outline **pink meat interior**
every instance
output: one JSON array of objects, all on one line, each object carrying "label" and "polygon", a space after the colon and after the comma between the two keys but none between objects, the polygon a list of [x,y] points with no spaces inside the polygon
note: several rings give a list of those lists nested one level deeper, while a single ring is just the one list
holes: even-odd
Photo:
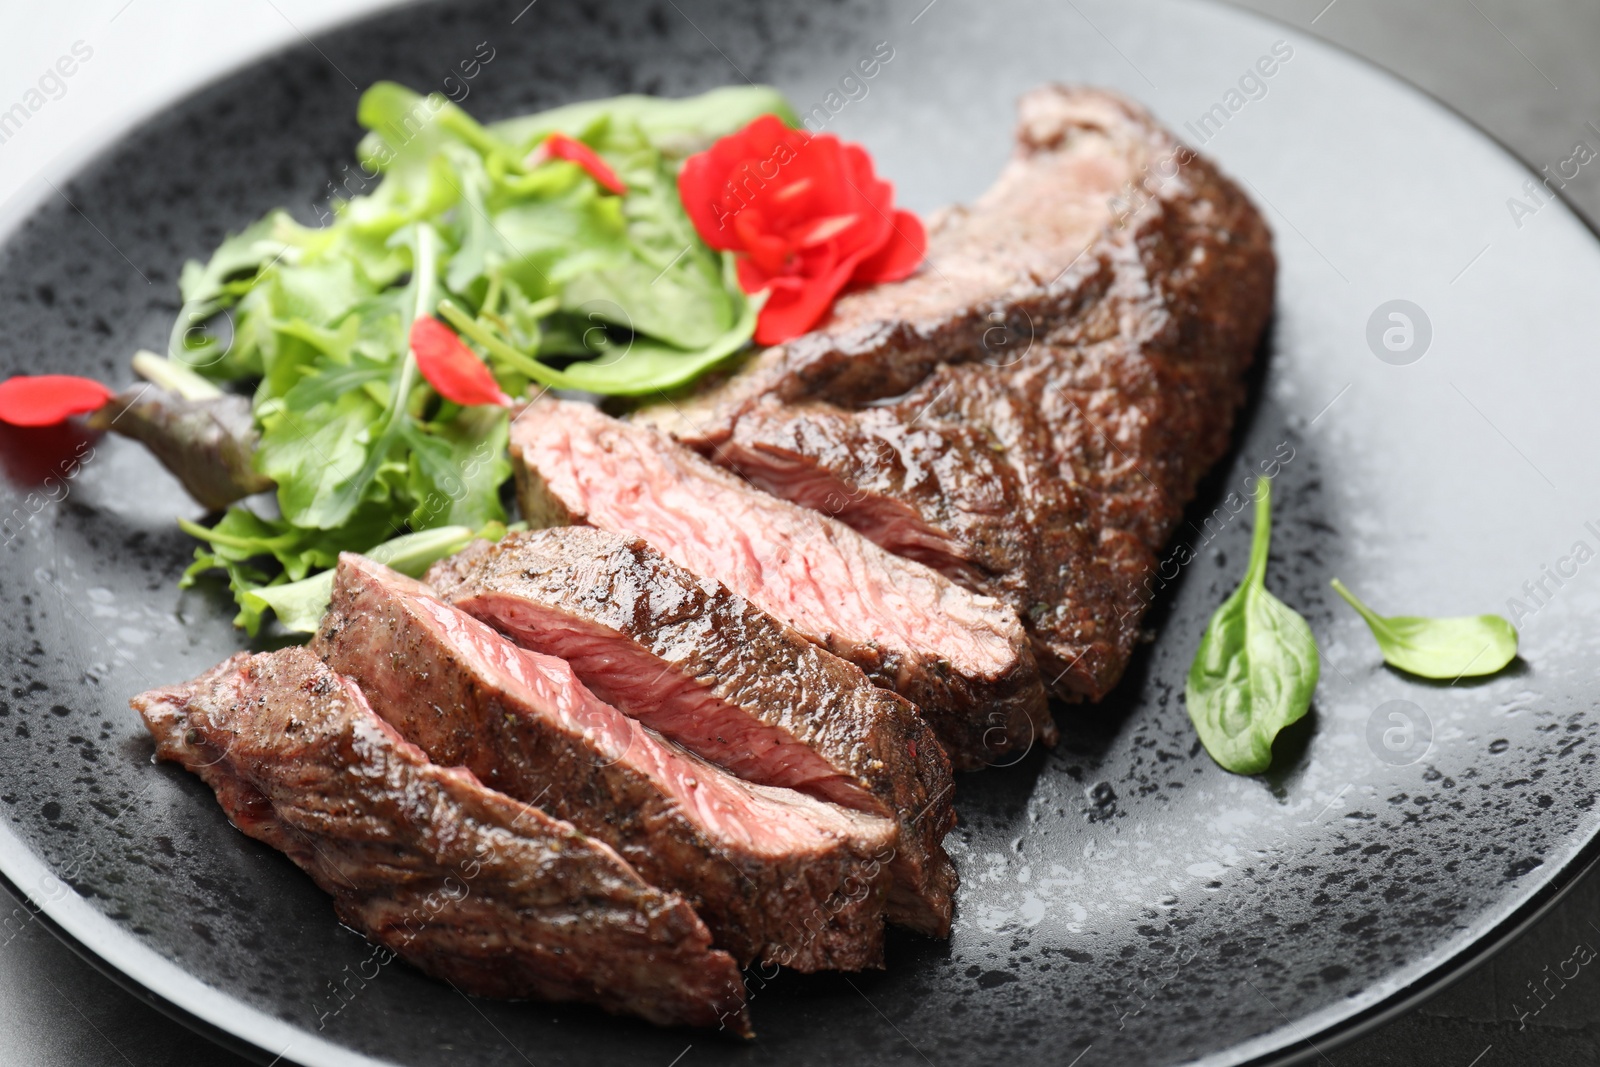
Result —
[{"label": "pink meat interior", "polygon": [[889,555],[842,524],[740,484],[685,449],[647,429],[620,422],[580,403],[538,404],[516,423],[513,433],[526,461],[544,478],[551,492],[601,528],[643,537],[665,555],[690,571],[720,580],[733,591],[809,635],[837,635],[851,642],[929,654],[980,675],[1002,674],[1015,660],[1010,638],[969,594],[921,568]]},{"label": "pink meat interior", "polygon": [[749,447],[735,439],[721,446],[718,458],[756,487],[805,508],[818,511],[838,519],[889,552],[923,564],[962,584],[977,584],[982,574],[966,557],[964,547],[946,532],[933,527],[912,506],[884,494],[863,492],[809,458],[761,447]]},{"label": "pink meat interior", "polygon": [[771,855],[826,848],[834,837],[852,832],[848,816],[797,792],[748,784],[676,748],[591,692],[564,660],[517,647],[469,615],[433,598],[417,596],[412,603],[419,617],[429,623],[475,673],[509,695],[524,714],[544,714],[562,729],[584,735],[602,759],[622,763],[648,777],[692,815],[698,824],[752,852]]},{"label": "pink meat interior", "polygon": [[673,669],[627,638],[597,624],[590,624],[513,595],[485,593],[459,605],[472,616],[489,621],[526,648],[536,649],[565,661],[596,694],[671,740],[747,781],[797,790],[857,809],[878,812],[882,804],[850,777],[840,773],[810,747],[718,696],[704,684]]}]

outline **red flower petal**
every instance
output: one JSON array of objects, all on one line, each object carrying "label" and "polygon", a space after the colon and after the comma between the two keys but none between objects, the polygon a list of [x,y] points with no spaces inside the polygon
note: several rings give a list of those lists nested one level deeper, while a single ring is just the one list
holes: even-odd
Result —
[{"label": "red flower petal", "polygon": [[722,138],[706,151],[690,156],[679,172],[680,199],[701,237],[715,249],[737,251],[744,249],[733,229],[734,220],[749,206],[765,203],[773,212],[774,224],[768,228],[776,231],[784,214],[781,203],[773,202],[768,190],[803,175],[797,157],[810,141],[810,134],[789,128],[774,115],[762,115],[738,132]]},{"label": "red flower petal", "polygon": [[862,215],[855,213],[849,214],[822,216],[811,221],[795,237],[796,243],[803,247],[816,245],[838,237],[861,221]]},{"label": "red flower petal", "polygon": [[927,242],[925,230],[917,216],[909,212],[895,210],[889,238],[879,250],[859,263],[851,279],[852,284],[869,285],[903,279],[915,271],[925,257]]},{"label": "red flower petal", "polygon": [[716,195],[717,171],[710,151],[688,157],[680,170],[678,181],[680,197],[686,212],[699,235],[712,248],[721,251],[734,251],[742,247],[730,221],[726,218]]},{"label": "red flower petal", "polygon": [[574,163],[581,167],[598,183],[612,193],[622,195],[628,191],[626,186],[611,167],[589,146],[558,131],[549,135],[536,149],[534,165],[546,159],[560,159]]},{"label": "red flower petal", "polygon": [[774,116],[763,116],[686,161],[679,175],[680,198],[699,235],[713,248],[738,253],[737,267],[741,289],[769,294],[758,321],[755,338],[759,344],[779,344],[825,321],[834,300],[846,287],[904,278],[916,269],[926,252],[926,233],[913,215],[893,209],[893,186],[875,175],[870,156],[858,145],[842,143],[837,137],[790,129]]},{"label": "red flower petal", "polygon": [[[766,282],[768,297],[758,317],[754,338],[757,344],[765,346],[779,344],[806,333],[826,317],[838,295],[848,282],[856,264],[853,259],[836,265],[826,274],[780,276]],[[758,270],[745,259],[738,264],[740,285],[748,292],[762,288]]]},{"label": "red flower petal", "polygon": [[511,401],[499,387],[488,367],[444,324],[432,317],[421,317],[412,324],[410,343],[420,373],[441,396],[463,406],[493,404],[507,407]]},{"label": "red flower petal", "polygon": [[92,379],[63,375],[17,376],[0,383],[0,420],[15,426],[36,427],[58,424],[73,416],[99,410],[114,394],[108,387]]}]

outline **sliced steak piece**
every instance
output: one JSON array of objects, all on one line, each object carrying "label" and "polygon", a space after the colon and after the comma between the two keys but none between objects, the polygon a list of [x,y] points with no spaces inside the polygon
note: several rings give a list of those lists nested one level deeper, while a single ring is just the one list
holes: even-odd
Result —
[{"label": "sliced steak piece", "polygon": [[956,875],[941,842],[955,821],[950,764],[928,726],[908,701],[871,683],[859,669],[822,649],[713,579],[698,578],[638,539],[582,526],[521,533],[434,566],[428,580],[459,607],[499,629],[524,646],[563,658],[595,692],[674,741],[750,781],[797,789],[849,807],[894,819],[899,829],[891,862],[890,920],[936,937],[948,934]]},{"label": "sliced steak piece", "polygon": [[888,819],[835,806],[788,789],[749,784],[678,747],[593,695],[563,660],[516,647],[489,627],[438,599],[426,586],[362,557],[346,553],[339,561],[330,609],[310,647],[335,670],[355,681],[389,723],[441,765],[461,765],[498,790],[541,807],[613,847],[652,884],[684,894],[710,928],[717,944],[745,964],[758,958],[804,971],[881,967],[884,906],[896,828]]},{"label": "sliced steak piece", "polygon": [[588,1002],[664,1024],[718,1025],[749,1035],[741,976],[731,956],[712,948],[710,933],[681,896],[651,887],[613,849],[539,810],[485,787],[468,769],[439,767],[371,711],[360,689],[301,647],[251,657],[243,652],[191,682],[146,692],[132,700],[156,740],[159,758],[179,762],[213,788],[230,819],[244,832],[284,852],[334,898],[339,918],[426,971],[470,992],[488,996]]},{"label": "sliced steak piece", "polygon": [[957,768],[983,766],[1039,740],[1053,744],[1056,734],[1038,672],[1021,626],[1003,603],[972,594],[930,569],[886,552],[836,520],[762,493],[649,428],[615,420],[586,404],[544,398],[527,405],[512,426],[511,444],[523,513],[535,526],[585,523],[642,537],[668,558],[695,573],[712,578],[834,653],[860,666],[871,679],[918,704]]},{"label": "sliced steak piece", "polygon": [[1121,591],[1138,587],[1151,551],[1128,532],[1088,522],[1099,502],[1086,483],[1057,476],[1050,427],[994,368],[968,364],[942,366],[901,402],[854,411],[816,401],[792,405],[764,402],[736,421],[734,435],[715,456],[763,489],[838,518],[890,551],[922,561],[967,587],[1005,601],[1019,614],[1029,632],[1043,676],[1056,695],[1072,700],[1102,693],[1117,679],[1137,631],[1137,614],[1129,615]]},{"label": "sliced steak piece", "polygon": [[[966,586],[1011,601],[1012,583],[994,580],[1018,574],[1044,555],[1043,546],[1077,497],[1073,490],[1031,464],[1017,464],[1016,437],[1037,448],[1050,443],[1030,412],[1012,412],[1016,426],[991,429],[989,419],[968,424],[949,417],[945,407],[955,375],[972,367],[944,367],[931,376],[943,388],[914,390],[907,402],[854,411],[817,401],[787,404],[764,401],[736,421],[733,435],[713,457],[763,490],[837,517],[889,551],[926,564]],[[956,397],[983,390],[985,406],[1005,401],[1003,383],[970,374]]]},{"label": "sliced steak piece", "polygon": [[[1270,231],[1244,194],[1136,106],[1104,92],[1047,88],[1023,97],[1017,156],[974,209],[952,215],[930,236],[930,267],[917,277],[846,298],[824,330],[767,354],[698,401],[643,413],[766,490],[834,515],[892,551],[926,562],[964,585],[1004,600],[1023,617],[1044,677],[1064,699],[1100,699],[1120,678],[1137,637],[1156,560],[1205,471],[1225,452],[1248,366],[1272,310],[1275,268]],[[988,242],[990,232],[1011,234],[1009,267]],[[1000,289],[976,284],[980,265],[992,282],[1011,271]],[[1099,217],[1086,238],[1063,241]]]}]

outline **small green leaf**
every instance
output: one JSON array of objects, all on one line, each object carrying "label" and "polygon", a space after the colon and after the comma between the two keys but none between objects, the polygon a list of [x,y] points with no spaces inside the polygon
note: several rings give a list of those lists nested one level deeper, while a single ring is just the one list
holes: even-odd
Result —
[{"label": "small green leaf", "polygon": [[1450,680],[1495,674],[1510,663],[1517,655],[1518,635],[1514,626],[1501,616],[1490,614],[1462,617],[1436,618],[1404,616],[1386,617],[1377,615],[1336,578],[1330,584],[1365,620],[1378,643],[1385,661],[1395,667],[1420,677]]},{"label": "small green leaf", "polygon": [[1270,481],[1262,478],[1256,500],[1256,521],[1248,568],[1241,586],[1213,613],[1187,676],[1185,693],[1188,712],[1208,753],[1225,769],[1242,774],[1257,774],[1269,767],[1273,740],[1282,729],[1301,718],[1307,711],[1319,677],[1319,659],[1314,637],[1306,621],[1265,589],[1264,583],[1270,539]]},{"label": "small green leaf", "polygon": [[[286,630],[310,634],[315,631],[331,600],[335,572],[330,569],[295,582],[257,588],[242,594],[242,608],[259,616],[264,609],[271,608]],[[370,549],[364,553],[368,558],[414,577],[420,577],[432,564],[465,548],[475,536],[469,527],[449,526],[400,536]]]}]

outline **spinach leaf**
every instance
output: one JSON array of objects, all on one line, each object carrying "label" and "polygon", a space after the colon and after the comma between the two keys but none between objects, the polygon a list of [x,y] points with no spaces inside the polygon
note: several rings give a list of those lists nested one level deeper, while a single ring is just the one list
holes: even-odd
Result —
[{"label": "spinach leaf", "polygon": [[1420,677],[1451,680],[1495,674],[1510,663],[1517,655],[1518,635],[1513,625],[1501,616],[1491,614],[1463,617],[1435,618],[1406,616],[1386,617],[1375,614],[1336,578],[1330,583],[1337,593],[1363,617],[1378,643],[1385,661],[1395,667]]},{"label": "spinach leaf", "polygon": [[1225,769],[1242,774],[1262,773],[1270,765],[1272,741],[1283,728],[1301,718],[1308,709],[1319,675],[1319,655],[1307,621],[1266,590],[1264,583],[1271,535],[1270,480],[1261,478],[1256,499],[1255,522],[1248,568],[1242,584],[1213,614],[1188,673],[1185,690],[1187,709],[1208,752]]},{"label": "spinach leaf", "polygon": [[[624,342],[607,341],[623,350],[615,356],[601,351],[596,359],[572,363],[562,370],[531,358],[504,340],[493,322],[474,317],[448,299],[438,307],[439,316],[486,352],[498,375],[513,371],[547,387],[623,396],[649,395],[681,386],[742,350],[753,336],[764,294],[739,299],[739,317],[726,332],[698,351],[687,351],[667,346],[640,334]],[[733,281],[733,259],[725,257],[724,276]]]},{"label": "spinach leaf", "polygon": [[692,351],[706,348],[730,330],[737,316],[740,288],[725,286],[720,255],[700,239],[679,198],[675,171],[639,129],[612,120],[595,145],[628,186],[628,195],[620,200],[627,247],[616,263],[575,276],[562,290],[563,308],[605,320],[675,348]]}]

